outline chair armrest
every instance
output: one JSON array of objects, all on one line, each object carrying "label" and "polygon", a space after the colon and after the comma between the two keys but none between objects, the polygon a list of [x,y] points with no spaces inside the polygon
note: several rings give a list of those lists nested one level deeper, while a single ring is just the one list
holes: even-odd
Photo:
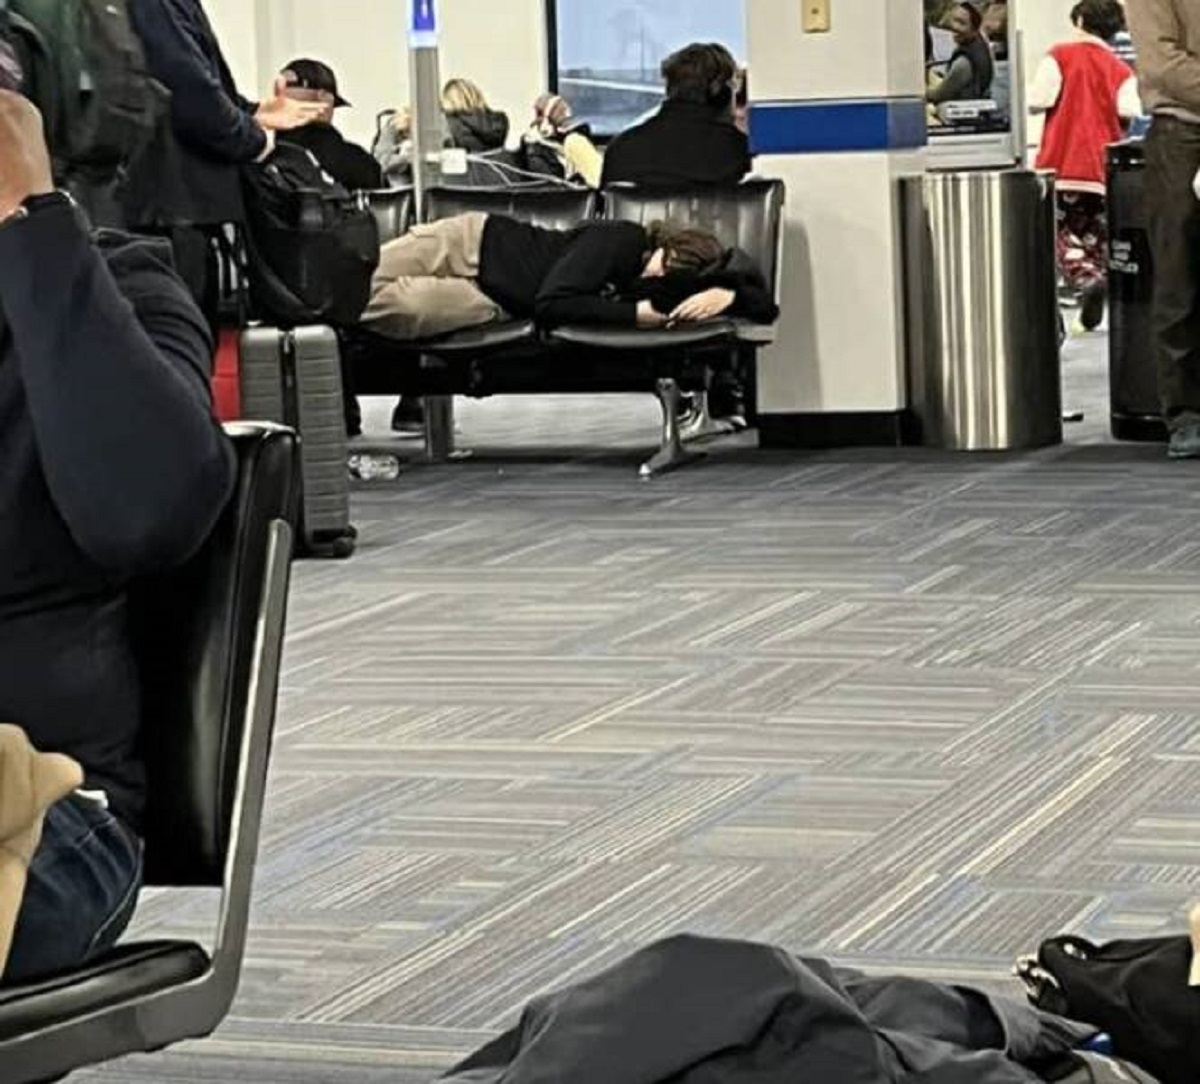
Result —
[{"label": "chair armrest", "polygon": [[736,335],[739,342],[754,346],[765,346],[773,344],[777,337],[777,324],[761,324],[740,319],[736,323]]},{"label": "chair armrest", "polygon": [[123,946],[81,969],[27,984],[0,988],[0,1060],[6,1042],[49,1028],[61,1025],[124,1003],[128,1003],[202,977],[210,968],[209,956],[197,945],[184,942],[153,942]]}]

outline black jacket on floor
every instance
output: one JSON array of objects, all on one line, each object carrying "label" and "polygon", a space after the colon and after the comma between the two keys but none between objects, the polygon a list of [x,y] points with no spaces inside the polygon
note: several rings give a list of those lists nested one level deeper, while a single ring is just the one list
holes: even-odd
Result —
[{"label": "black jacket on floor", "polygon": [[1096,1031],[1020,1006],[961,989],[908,979],[868,979],[815,960],[802,960],[767,945],[682,937],[652,946],[591,980],[531,1003],[517,1026],[450,1073],[446,1079],[459,1084],[717,1084],[1033,1084],[1044,1079],[1032,1067],[1065,1054]]},{"label": "black jacket on floor", "polygon": [[619,135],[610,143],[605,153],[602,186],[624,183],[663,188],[691,185],[714,186],[732,186],[740,182],[752,169],[748,138],[733,122],[727,111],[719,111],[705,105],[667,100],[653,117]]},{"label": "black jacket on floor", "polygon": [[302,147],[314,155],[324,171],[351,192],[386,188],[386,184],[382,168],[376,159],[363,148],[345,139],[332,124],[313,124],[302,128],[280,134],[280,140]]},{"label": "black jacket on floor", "polygon": [[138,757],[139,679],[127,628],[126,587],[133,578],[177,565],[193,553],[207,536],[232,490],[235,467],[232,449],[212,416],[208,379],[212,356],[208,329],[183,286],[169,269],[163,244],[110,235],[98,249],[77,213],[65,206],[48,208],[0,230],[0,720],[22,726],[39,749],[70,754],[83,764],[89,786],[108,792],[113,809],[136,828],[142,811],[144,782]]},{"label": "black jacket on floor", "polygon": [[257,105],[241,97],[209,20],[199,0],[130,0],[130,15],[144,47],[150,73],[172,93],[171,108],[150,146],[132,169],[124,197],[126,222],[141,229],[242,222],[244,215],[238,166],[258,160],[267,146],[267,136],[252,117]]},{"label": "black jacket on floor", "polygon": [[628,222],[590,222],[568,231],[545,229],[493,214],[484,229],[478,286],[510,316],[535,319],[547,329],[568,324],[636,327],[638,300],[650,300],[661,314],[668,315],[682,301],[708,287],[732,288],[737,297],[729,315],[770,324],[779,313],[760,273],[745,261],[732,261],[727,269],[706,276],[674,275],[653,279],[641,279],[650,243],[644,227]]}]

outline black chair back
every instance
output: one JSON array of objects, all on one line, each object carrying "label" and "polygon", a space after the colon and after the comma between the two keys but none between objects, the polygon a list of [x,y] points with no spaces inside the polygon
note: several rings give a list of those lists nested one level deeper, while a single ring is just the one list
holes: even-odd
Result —
[{"label": "black chair back", "polygon": [[548,229],[568,229],[595,217],[598,207],[598,195],[592,190],[563,187],[543,188],[522,188],[441,187],[428,190],[425,200],[425,221],[432,221],[470,212],[478,212],[503,215]]},{"label": "black chair back", "polygon": [[244,745],[251,720],[246,707],[253,702],[260,617],[269,569],[267,539],[274,521],[296,522],[298,443],[292,431],[275,427],[229,426],[239,461],[238,482],[232,500],[201,552],[178,571],[136,586],[132,610],[143,692],[144,752],[149,785],[145,831],[147,883],[161,886],[222,886],[231,839]]},{"label": "black chair back", "polygon": [[605,218],[645,223],[663,220],[710,230],[727,246],[740,248],[753,258],[773,291],[777,292],[785,187],[784,182],[776,179],[750,179],[733,188],[689,188],[664,191],[626,186],[615,186],[605,191]]},{"label": "black chair back", "polygon": [[413,188],[397,188],[393,189],[366,191],[360,194],[376,220],[380,243],[385,244],[405,234],[412,225],[415,215],[415,196]]}]

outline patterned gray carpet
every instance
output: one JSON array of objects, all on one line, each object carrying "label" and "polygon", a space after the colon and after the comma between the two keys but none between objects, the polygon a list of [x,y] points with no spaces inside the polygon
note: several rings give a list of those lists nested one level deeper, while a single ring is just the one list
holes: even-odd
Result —
[{"label": "patterned gray carpet", "polygon": [[[700,468],[645,486],[633,474],[656,420],[652,403],[624,400],[469,403],[460,413],[464,442],[485,450],[472,461],[361,489],[355,500],[363,550],[349,563],[298,567],[280,725],[249,960],[235,1015],[212,1041],[80,1076],[94,1082],[424,1082],[509,1022],[524,1001],[678,929],[761,938],[867,966],[1002,985],[1013,955],[1063,928],[1100,936],[1153,934],[1175,927],[1190,896],[1200,895],[1200,468],[1166,464],[1159,449],[1106,444],[1099,339],[1072,348],[1068,400],[1089,413],[1067,448],[1031,455],[959,457],[909,450],[763,456],[745,447],[716,453]],[[168,895],[145,902],[139,932],[204,937],[212,907],[204,897]]]}]

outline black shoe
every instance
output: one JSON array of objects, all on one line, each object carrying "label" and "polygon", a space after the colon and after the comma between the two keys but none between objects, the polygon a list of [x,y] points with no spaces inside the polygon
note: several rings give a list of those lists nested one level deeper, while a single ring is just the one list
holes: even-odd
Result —
[{"label": "black shoe", "polygon": [[1104,319],[1107,295],[1106,285],[1102,282],[1098,282],[1086,287],[1081,296],[1080,323],[1086,331],[1094,331],[1100,326]]},{"label": "black shoe", "polygon": [[424,404],[421,399],[409,397],[399,399],[392,416],[391,427],[394,432],[406,435],[420,435],[424,434],[425,424]]}]

